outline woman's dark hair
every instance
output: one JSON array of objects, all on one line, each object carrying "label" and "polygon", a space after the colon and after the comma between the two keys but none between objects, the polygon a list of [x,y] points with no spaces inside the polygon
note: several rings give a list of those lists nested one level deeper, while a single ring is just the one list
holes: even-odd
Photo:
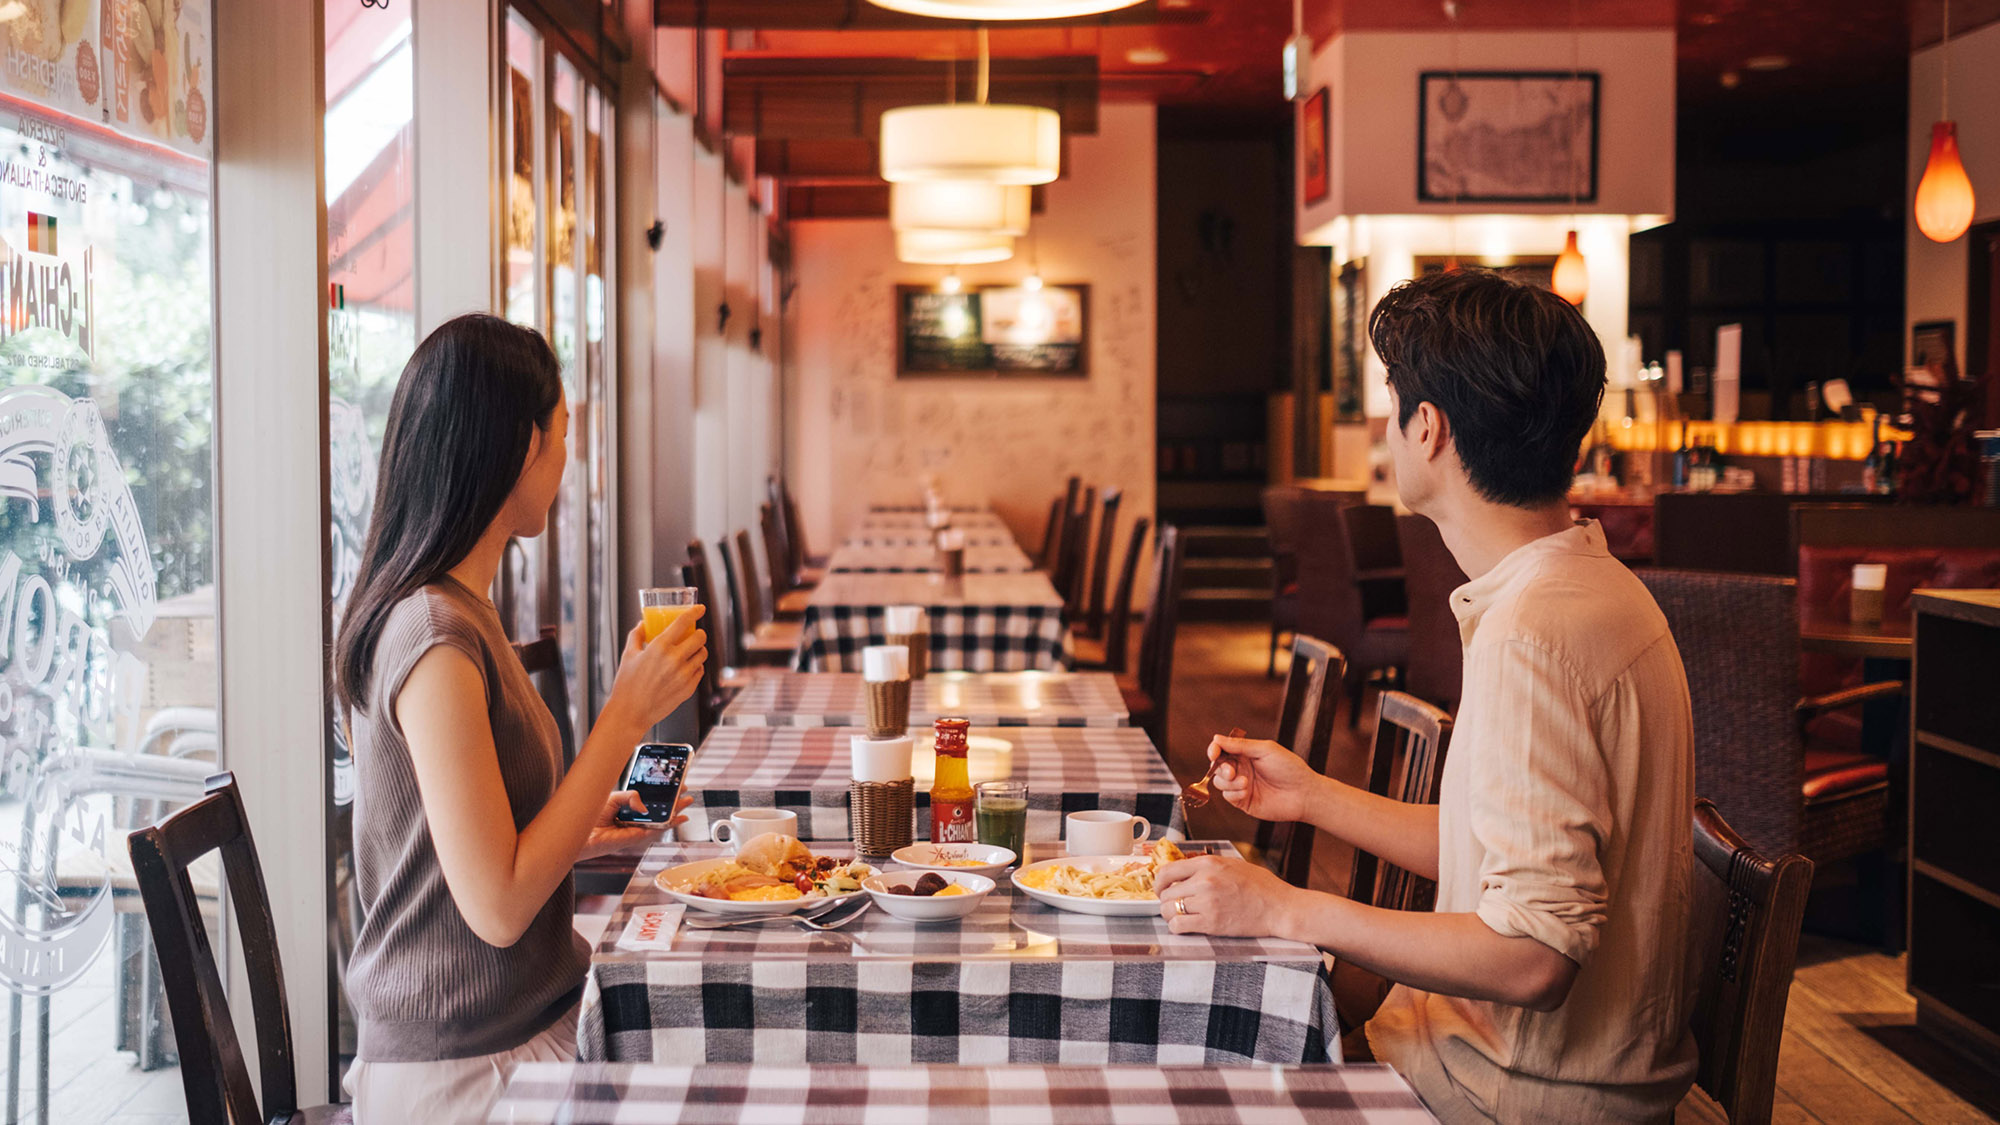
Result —
[{"label": "woman's dark hair", "polygon": [[382,450],[374,508],[355,584],[342,618],[335,646],[335,670],[340,696],[349,707],[364,711],[378,641],[390,612],[402,599],[443,576],[466,557],[496,517],[523,472],[533,431],[547,429],[562,393],[559,361],[541,334],[487,314],[466,314],[442,324],[418,345],[404,369],[391,406]]},{"label": "woman's dark hair", "polygon": [[1572,485],[1580,443],[1596,419],[1605,386],[1606,360],[1597,335],[1575,307],[1553,293],[1482,270],[1466,269],[1419,278],[1394,287],[1370,315],[1369,336],[1400,402],[1398,428],[1405,427],[1421,402],[1431,402],[1448,418],[1455,448],[1475,490],[1491,502],[1525,506],[1562,497]]}]

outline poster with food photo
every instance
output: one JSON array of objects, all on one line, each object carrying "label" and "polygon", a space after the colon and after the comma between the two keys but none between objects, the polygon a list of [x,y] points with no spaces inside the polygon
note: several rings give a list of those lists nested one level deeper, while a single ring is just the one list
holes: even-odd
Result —
[{"label": "poster with food photo", "polygon": [[206,158],[210,142],[211,0],[0,0],[0,92],[154,143]]}]

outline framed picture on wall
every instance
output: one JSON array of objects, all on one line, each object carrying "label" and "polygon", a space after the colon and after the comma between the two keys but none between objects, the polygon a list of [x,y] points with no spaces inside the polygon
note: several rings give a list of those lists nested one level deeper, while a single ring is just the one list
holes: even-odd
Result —
[{"label": "framed picture on wall", "polygon": [[1048,285],[1035,289],[1013,286],[986,286],[946,294],[930,284],[897,286],[897,373],[899,377],[978,375],[1018,377],[1087,377],[1089,285]]},{"label": "framed picture on wall", "polygon": [[1433,203],[1540,203],[1595,202],[1598,192],[1598,73],[1514,71],[1442,72],[1421,73],[1418,127],[1418,200]]},{"label": "framed picture on wall", "polygon": [[1935,362],[1941,366],[1955,361],[1956,325],[1955,320],[1940,320],[1914,323],[1912,330],[1912,348],[1911,367],[1926,368]]},{"label": "framed picture on wall", "polygon": [[1327,88],[1322,87],[1308,98],[1302,106],[1300,125],[1300,149],[1302,165],[1302,191],[1304,202],[1310,205],[1326,198],[1330,190],[1329,151],[1329,100]]}]

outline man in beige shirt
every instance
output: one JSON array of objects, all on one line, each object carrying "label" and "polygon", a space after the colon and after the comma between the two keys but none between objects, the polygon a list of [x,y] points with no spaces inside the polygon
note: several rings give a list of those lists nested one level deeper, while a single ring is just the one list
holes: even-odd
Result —
[{"label": "man in beige shirt", "polygon": [[[1391,863],[1439,882],[1434,913],[1395,912],[1288,886],[1257,865],[1203,856],[1161,871],[1162,910],[1176,933],[1273,934],[1313,942],[1335,954],[1345,971],[1366,970],[1396,984],[1349,1046],[1395,1065],[1443,1121],[1667,1121],[1694,1077],[1685,959],[1692,870],[1693,739],[1684,673],[1665,620],[1639,581],[1609,554],[1597,525],[1570,521],[1566,498],[1579,445],[1594,420],[1604,385],[1604,357],[1592,329],[1561,298],[1478,270],[1414,280],[1389,293],[1371,317],[1371,337],[1386,365],[1397,418],[1387,437],[1405,504],[1434,520],[1470,581],[1451,595],[1465,647],[1463,697],[1436,807],[1404,805],[1320,776],[1277,743],[1217,738],[1215,789],[1260,819],[1308,821]],[[1369,1013],[1342,1011],[1351,1025]]]}]

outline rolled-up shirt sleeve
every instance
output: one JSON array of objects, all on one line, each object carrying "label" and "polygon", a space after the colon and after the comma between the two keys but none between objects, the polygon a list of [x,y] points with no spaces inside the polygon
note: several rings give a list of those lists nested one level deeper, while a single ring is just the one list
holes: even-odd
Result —
[{"label": "rolled-up shirt sleeve", "polygon": [[1607,913],[1607,891],[1600,853],[1611,821],[1608,771],[1591,719],[1592,703],[1571,671],[1555,656],[1535,643],[1511,639],[1498,647],[1496,662],[1473,688],[1491,692],[1480,712],[1490,721],[1482,752],[1470,764],[1470,828],[1480,848],[1478,916],[1499,935],[1533,937],[1583,966],[1594,949]]}]

